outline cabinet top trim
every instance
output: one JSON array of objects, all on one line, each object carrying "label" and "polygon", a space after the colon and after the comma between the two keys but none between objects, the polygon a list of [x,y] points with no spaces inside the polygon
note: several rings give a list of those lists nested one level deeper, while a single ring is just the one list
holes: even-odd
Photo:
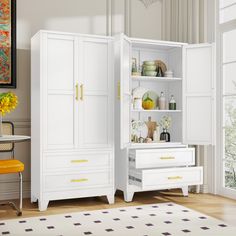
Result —
[{"label": "cabinet top trim", "polygon": [[167,47],[167,49],[169,48],[178,47],[182,47],[189,44],[185,43],[179,42],[168,41],[156,40],[149,39],[135,38],[130,38],[130,40],[133,44],[138,46],[139,45],[145,44],[148,45],[157,45]]},{"label": "cabinet top trim", "polygon": [[40,34],[45,33],[55,34],[59,35],[57,34],[72,36],[90,37],[103,39],[113,39],[113,37],[109,36],[96,35],[92,34],[88,34],[74,33],[69,32],[57,31],[41,30],[39,30],[32,38]]}]

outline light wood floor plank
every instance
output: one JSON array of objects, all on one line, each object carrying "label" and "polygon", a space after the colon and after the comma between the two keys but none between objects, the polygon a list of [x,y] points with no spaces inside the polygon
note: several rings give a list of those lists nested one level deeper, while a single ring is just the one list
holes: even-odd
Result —
[{"label": "light wood floor plank", "polygon": [[[226,198],[209,194],[189,194],[189,197],[183,197],[179,191],[171,191],[159,192],[156,191],[152,192],[135,193],[133,202],[127,203],[123,201],[123,196],[121,193],[117,193],[116,197],[116,201],[114,205],[109,205],[105,197],[100,197],[55,201],[50,202],[49,206],[47,211],[43,212],[38,211],[36,203],[30,203],[30,199],[24,199],[23,217],[29,217],[46,215],[59,214],[73,212],[87,211],[110,208],[114,208],[138,205],[147,204],[167,202],[171,201],[176,203],[198,211],[213,217],[223,220],[228,223],[235,224],[236,214],[236,201]],[[0,212],[0,220],[7,219],[17,218],[14,211],[8,207],[1,207]]]}]

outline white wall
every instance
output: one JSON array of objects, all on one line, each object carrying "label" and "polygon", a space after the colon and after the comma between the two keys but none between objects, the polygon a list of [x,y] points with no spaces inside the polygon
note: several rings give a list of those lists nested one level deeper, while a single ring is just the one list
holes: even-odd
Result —
[{"label": "white wall", "polygon": [[[161,39],[161,0],[153,4],[150,8],[146,9],[142,3],[138,0],[45,0],[17,0],[17,89],[13,91],[18,95],[20,104],[16,110],[4,119],[13,121],[15,125],[15,133],[30,135],[30,38],[40,29],[54,30],[83,33],[105,35],[110,33],[115,34],[123,32],[129,33],[130,36],[151,38],[156,39]],[[16,157],[25,163],[25,169],[23,177],[24,181],[24,196],[29,196],[30,188],[30,143],[16,144]],[[0,176],[0,199],[17,198],[18,186],[16,175],[9,176]],[[2,88],[0,92],[4,91]]]},{"label": "white wall", "polygon": [[130,9],[130,36],[135,37],[153,39],[161,39],[162,37],[161,32],[162,34],[162,1],[158,1],[152,4],[150,7],[146,8],[142,2],[138,0],[131,0]]}]

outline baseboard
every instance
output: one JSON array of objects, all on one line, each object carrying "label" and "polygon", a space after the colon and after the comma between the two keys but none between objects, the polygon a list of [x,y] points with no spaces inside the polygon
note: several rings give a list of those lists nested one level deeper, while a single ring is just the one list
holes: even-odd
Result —
[{"label": "baseboard", "polygon": [[[13,182],[9,183],[0,183],[0,200],[5,200],[18,199],[19,197],[19,183],[17,182]],[[29,198],[30,196],[30,183],[28,180],[27,182],[23,182],[23,198]]]}]

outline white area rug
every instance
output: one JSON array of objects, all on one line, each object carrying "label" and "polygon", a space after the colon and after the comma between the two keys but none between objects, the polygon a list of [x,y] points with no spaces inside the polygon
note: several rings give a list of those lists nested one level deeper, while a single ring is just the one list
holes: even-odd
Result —
[{"label": "white area rug", "polygon": [[221,221],[184,207],[173,203],[162,203],[160,204],[152,204],[132,207],[109,209],[85,212],[62,214],[42,217],[24,218],[20,218],[13,220],[0,220],[0,235],[19,236],[23,235],[54,236],[111,236],[182,236],[182,235],[189,236],[236,236],[236,227],[230,226]]}]

